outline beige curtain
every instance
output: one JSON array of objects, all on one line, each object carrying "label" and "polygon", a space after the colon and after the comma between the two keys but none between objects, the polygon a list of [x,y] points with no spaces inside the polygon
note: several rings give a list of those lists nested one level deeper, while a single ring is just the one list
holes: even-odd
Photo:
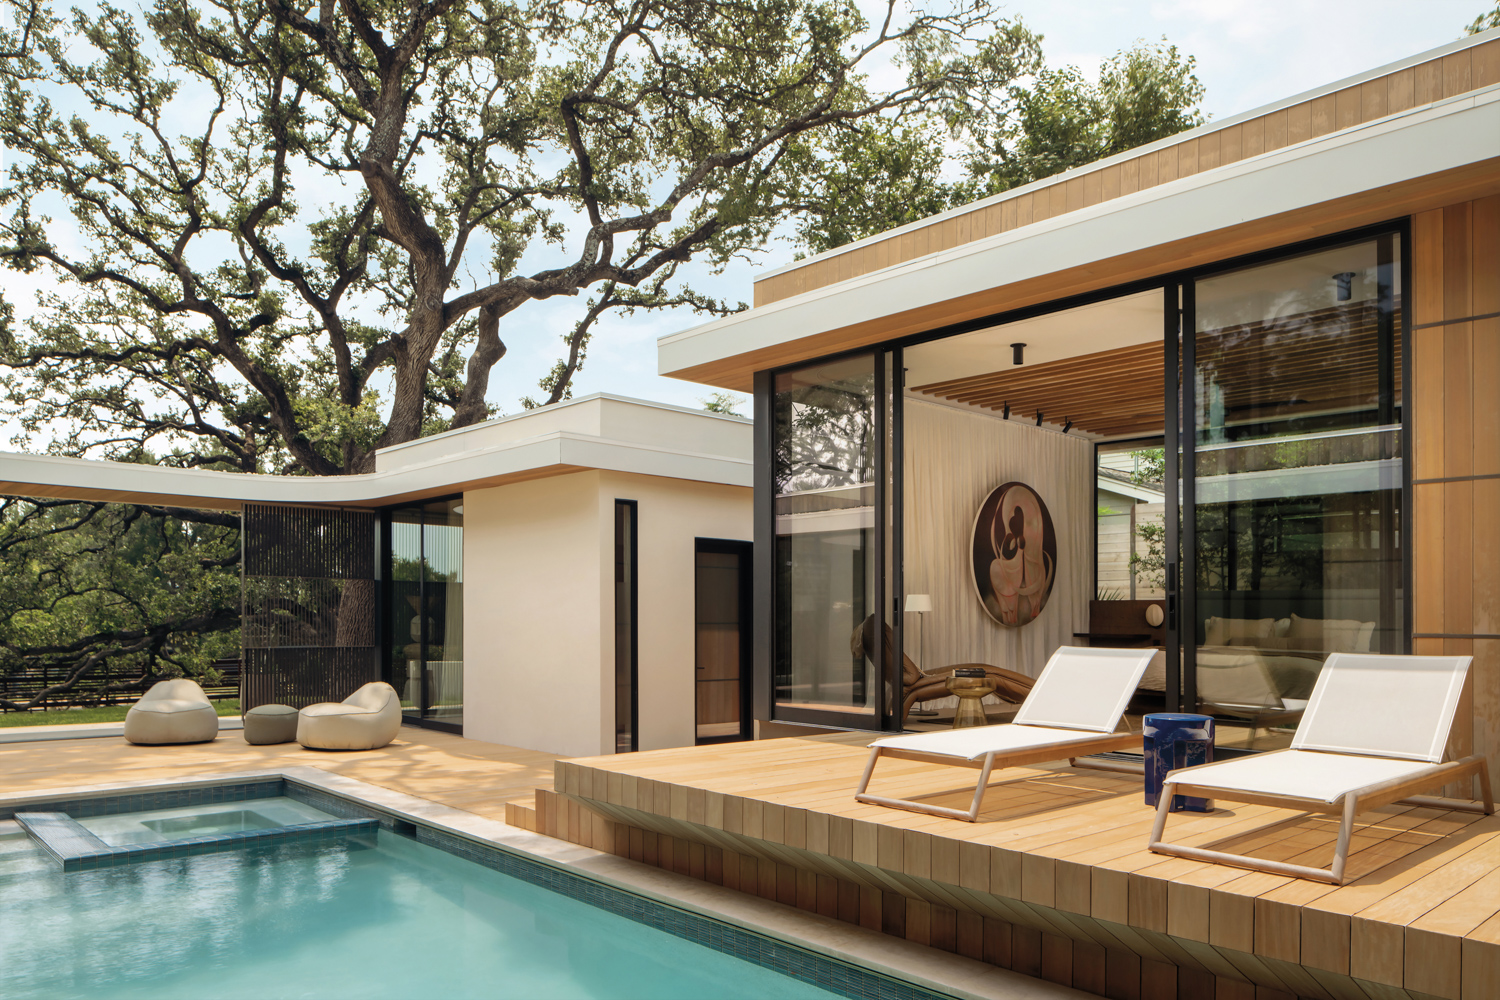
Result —
[{"label": "beige curtain", "polygon": [[[922,615],[906,614],[906,651],[925,670],[966,662],[991,663],[1035,677],[1058,645],[1079,644],[1072,633],[1086,631],[1089,598],[1093,585],[1094,457],[1092,444],[1084,438],[1038,427],[1031,422],[909,398],[905,401],[905,574],[907,594],[930,594],[934,611]],[[972,530],[979,506],[994,488],[1015,480],[1031,486],[1049,509],[1056,535],[1058,563],[1052,593],[1039,618],[1020,628],[1006,628],[989,617],[979,602],[971,568]]]}]

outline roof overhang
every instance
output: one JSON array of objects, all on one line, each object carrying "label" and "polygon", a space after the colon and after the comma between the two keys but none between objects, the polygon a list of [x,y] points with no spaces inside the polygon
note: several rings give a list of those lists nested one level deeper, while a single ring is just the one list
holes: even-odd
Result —
[{"label": "roof overhang", "polygon": [[[236,510],[246,503],[379,507],[589,470],[621,472],[749,488],[752,484],[750,422],[664,405],[600,395],[570,402],[566,422],[575,426],[541,430],[546,424],[558,422],[561,407],[477,425],[402,447],[398,458],[381,451],[377,464],[396,466],[370,474],[328,477],[253,475],[27,454],[0,454],[0,493],[30,497]],[[706,443],[717,447],[693,450]]]},{"label": "roof overhang", "polygon": [[660,373],[743,391],[752,387],[753,372],[1105,288],[1500,192],[1500,87],[1493,86],[1217,168],[861,276],[661,338],[658,343]]}]

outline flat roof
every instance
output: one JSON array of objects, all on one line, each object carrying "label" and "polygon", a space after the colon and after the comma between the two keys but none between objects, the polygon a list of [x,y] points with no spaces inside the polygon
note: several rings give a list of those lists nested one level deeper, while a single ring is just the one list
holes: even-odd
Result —
[{"label": "flat roof", "polygon": [[29,454],[0,453],[0,493],[45,498],[232,509],[251,503],[377,507],[579,471],[604,470],[745,487],[752,486],[752,422],[743,418],[601,393],[466,427],[379,451],[375,473],[344,476],[282,476],[234,473]]},{"label": "flat roof", "polygon": [[[1182,268],[1406,215],[1500,190],[1500,85],[1491,85],[1329,133],[845,279],[658,339],[660,373],[745,391],[753,372],[1120,284],[1160,277]],[[1500,30],[1464,42],[1494,41]]]}]

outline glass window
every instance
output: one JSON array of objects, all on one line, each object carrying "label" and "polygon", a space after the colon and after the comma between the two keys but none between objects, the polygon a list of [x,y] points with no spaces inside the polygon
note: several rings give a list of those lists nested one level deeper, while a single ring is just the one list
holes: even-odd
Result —
[{"label": "glass window", "polygon": [[1162,437],[1100,444],[1096,447],[1096,489],[1097,509],[1096,556],[1097,588],[1096,601],[1159,600],[1165,596],[1166,549],[1164,492],[1165,460]]},{"label": "glass window", "polygon": [[875,667],[854,637],[875,609],[875,488],[877,378],[873,354],[810,366],[777,376],[773,408],[773,481],[775,528],[775,582],[774,690],[777,707],[868,714],[876,712]]},{"label": "glass window", "polygon": [[1185,622],[1184,643],[1195,643],[1196,693],[1201,709],[1221,718],[1220,741],[1259,750],[1287,744],[1326,656],[1335,651],[1399,652],[1405,646],[1400,525],[1402,492],[1399,237],[1393,235],[1200,279],[1195,288],[1193,488],[1196,572],[1194,621]]},{"label": "glass window", "polygon": [[614,536],[615,710],[616,752],[635,752],[638,748],[638,707],[637,630],[638,611],[636,587],[638,576],[636,542],[638,507],[635,501],[615,500]]},{"label": "glass window", "polygon": [[390,516],[390,549],[386,591],[390,634],[390,678],[401,697],[406,716],[462,727],[463,711],[463,507],[460,499],[393,511]]}]

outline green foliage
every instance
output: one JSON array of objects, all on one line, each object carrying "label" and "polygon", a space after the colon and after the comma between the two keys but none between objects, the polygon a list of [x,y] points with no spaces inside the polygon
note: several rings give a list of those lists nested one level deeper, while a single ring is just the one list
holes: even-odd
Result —
[{"label": "green foliage", "polygon": [[80,504],[0,498],[0,676],[13,680],[24,671],[37,680],[45,670],[45,686],[28,685],[25,694],[0,698],[0,706],[10,710],[63,699],[84,686],[97,697],[100,674],[109,673],[112,691],[130,691],[160,677],[185,676],[217,681],[210,666],[215,659],[237,655],[239,642],[238,518],[234,515],[157,509],[126,505]]},{"label": "green foliage", "polygon": [[1097,82],[1092,82],[1074,67],[1039,72],[1030,87],[1012,87],[1013,104],[1005,118],[994,122],[967,164],[978,194],[996,193],[1174,135],[1206,121],[1197,108],[1205,90],[1194,73],[1195,61],[1164,41],[1156,45],[1141,45],[1118,54],[1102,66]]},{"label": "green foliage", "polygon": [[[899,13],[872,27],[853,0],[416,0],[408,5],[356,0],[319,8],[273,0],[154,0],[141,11],[101,4],[64,13],[42,0],[0,0],[0,143],[12,154],[0,191],[0,267],[45,274],[53,289],[25,325],[0,318],[0,417],[18,421],[26,438],[62,431],[56,450],[130,459],[153,452],[180,466],[320,475],[370,471],[375,449],[491,417],[490,372],[507,353],[506,338],[529,335],[526,304],[560,296],[590,296],[557,364],[540,379],[545,403],[567,398],[593,331],[606,315],[684,305],[714,315],[744,307],[697,294],[678,274],[689,260],[717,269],[762,247],[827,187],[858,183],[837,152],[907,121],[978,121],[1018,75],[1026,34],[995,17],[990,0],[960,0],[943,14]],[[914,180],[886,206],[920,197],[927,164],[893,148],[883,170],[904,169]],[[889,55],[899,74],[890,87],[873,87],[866,68]]]},{"label": "green foliage", "polygon": [[1193,128],[1207,120],[1198,108],[1205,90],[1195,75],[1195,60],[1168,43],[1139,44],[1107,61],[1093,81],[1075,67],[1045,68],[1040,38],[1017,22],[995,35],[986,51],[1014,78],[1027,78],[979,102],[897,122],[874,118],[851,130],[833,133],[806,154],[837,165],[817,176],[819,190],[809,194],[797,232],[799,242],[819,253]]},{"label": "green foliage", "polygon": [[1482,14],[1467,26],[1466,33],[1470,35],[1477,34],[1500,26],[1500,0],[1497,0],[1494,9]]},{"label": "green foliage", "polygon": [[699,400],[703,403],[703,409],[709,412],[741,417],[745,416],[736,409],[745,402],[745,398],[732,393],[722,392],[712,393],[708,398]]}]

